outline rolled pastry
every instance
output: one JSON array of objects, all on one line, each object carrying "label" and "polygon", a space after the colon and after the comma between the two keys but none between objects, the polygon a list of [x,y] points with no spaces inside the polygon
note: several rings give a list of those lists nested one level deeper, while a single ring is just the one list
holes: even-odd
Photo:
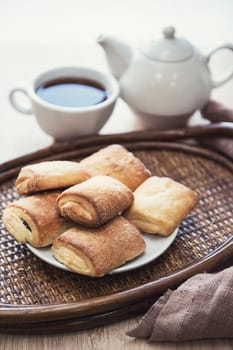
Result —
[{"label": "rolled pastry", "polygon": [[86,158],[81,161],[80,163],[87,171],[91,176],[101,175],[105,175],[113,177],[117,179],[123,183],[127,186],[133,191],[146,179],[152,174],[150,172],[141,161],[130,152],[122,146],[117,144],[115,144],[106,147]]},{"label": "rolled pastry", "polygon": [[74,271],[81,274],[95,277],[102,276],[113,270],[113,269],[138,256],[145,250],[145,242],[137,228],[127,220],[120,216],[118,216],[107,223],[96,229],[90,229],[79,226],[74,227],[59,236],[54,242],[52,248],[53,253],[56,259]]},{"label": "rolled pastry", "polygon": [[146,180],[143,184],[138,187],[134,193],[134,200],[133,204],[125,213],[125,217],[136,225],[141,230],[148,233],[157,234],[166,236],[172,233],[174,229],[178,226],[188,213],[193,209],[197,202],[197,194],[189,188],[169,178],[153,176]]},{"label": "rolled pastry", "polygon": [[44,247],[52,243],[55,238],[70,227],[72,226],[66,219],[59,216],[56,205],[57,198],[60,192],[53,192],[51,193],[47,193],[39,194],[22,198],[11,204],[4,210],[3,217],[3,221],[6,228],[9,232],[12,235],[20,242],[24,243],[28,242],[35,247]]},{"label": "rolled pastry", "polygon": [[133,201],[133,193],[129,188],[119,181],[109,176],[96,176],[80,184],[73,186],[61,193],[57,201],[58,207],[61,215],[65,216],[80,224],[90,227],[97,227],[104,223],[123,211],[131,205]]},{"label": "rolled pastry", "polygon": [[28,194],[40,191],[51,189],[55,189],[64,187],[68,187],[81,182],[85,180],[90,177],[86,171],[82,168],[78,162],[66,161],[46,161],[35,164],[26,166],[22,168],[16,180],[16,189],[19,194]]}]

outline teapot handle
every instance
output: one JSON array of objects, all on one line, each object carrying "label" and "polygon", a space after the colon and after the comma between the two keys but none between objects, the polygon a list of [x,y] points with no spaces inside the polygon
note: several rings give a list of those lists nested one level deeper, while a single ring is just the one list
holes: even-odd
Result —
[{"label": "teapot handle", "polygon": [[[228,81],[233,77],[233,69],[231,69],[231,71],[226,74],[222,75],[224,76],[216,80],[212,80],[212,88],[214,88],[218,87],[222,85]],[[233,45],[230,43],[218,47],[214,49],[214,50],[210,52],[206,58],[207,64],[208,64],[213,54],[214,54],[218,51],[222,49],[228,49],[232,51],[233,51]]]}]

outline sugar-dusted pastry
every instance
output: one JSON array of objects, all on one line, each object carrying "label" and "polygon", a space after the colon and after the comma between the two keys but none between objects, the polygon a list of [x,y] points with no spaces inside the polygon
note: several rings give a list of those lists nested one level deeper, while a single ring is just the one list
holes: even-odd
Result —
[{"label": "sugar-dusted pastry", "polygon": [[109,176],[96,176],[77,185],[73,186],[61,193],[57,201],[58,207],[61,215],[65,216],[80,224],[90,227],[97,227],[109,220],[129,207],[133,202],[133,193],[129,188],[119,181]]},{"label": "sugar-dusted pastry", "polygon": [[164,235],[165,236],[169,235],[181,222],[189,212],[193,209],[197,202],[197,194],[189,188],[169,178],[153,176],[146,180],[143,184],[138,187],[134,193],[134,201],[132,206],[126,211],[125,216],[141,230],[148,233]]},{"label": "sugar-dusted pastry", "polygon": [[51,189],[55,189],[64,187],[68,187],[74,185],[83,181],[90,177],[84,169],[80,165],[78,162],[66,161],[45,161],[35,164],[26,166],[22,168],[16,180],[16,189],[19,194],[28,194],[40,191]]},{"label": "sugar-dusted pastry", "polygon": [[150,172],[141,161],[125,148],[123,146],[116,144],[106,147],[86,158],[81,161],[80,163],[87,171],[91,176],[100,175],[106,175],[111,176],[117,179],[123,183],[127,186],[133,191],[146,179],[152,174]]},{"label": "sugar-dusted pastry", "polygon": [[145,242],[137,228],[127,220],[120,216],[118,216],[107,223],[96,229],[86,228],[79,226],[73,227],[58,237],[54,242],[52,247],[53,253],[56,259],[77,273],[96,277],[105,275],[115,268],[136,257],[142,253],[145,249]]},{"label": "sugar-dusted pastry", "polygon": [[38,194],[22,198],[11,204],[4,210],[3,217],[3,221],[6,228],[18,241],[24,243],[28,242],[35,247],[44,247],[52,243],[55,238],[70,227],[71,227],[71,223],[66,220],[66,219],[59,216],[56,205],[57,198],[60,192],[53,192],[49,193]]}]

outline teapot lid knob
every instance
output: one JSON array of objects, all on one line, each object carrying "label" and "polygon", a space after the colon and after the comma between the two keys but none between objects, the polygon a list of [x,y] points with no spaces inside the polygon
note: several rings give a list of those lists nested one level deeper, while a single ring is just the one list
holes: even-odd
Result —
[{"label": "teapot lid knob", "polygon": [[156,60],[162,62],[176,62],[183,61],[189,59],[193,55],[194,49],[192,45],[186,40],[182,38],[175,36],[176,31],[174,26],[168,26],[163,29],[163,37],[159,39],[155,39],[150,41],[141,48],[142,53],[147,57],[152,60]]},{"label": "teapot lid knob", "polygon": [[168,26],[164,28],[163,33],[164,37],[167,39],[173,39],[175,36],[175,27],[173,26]]}]

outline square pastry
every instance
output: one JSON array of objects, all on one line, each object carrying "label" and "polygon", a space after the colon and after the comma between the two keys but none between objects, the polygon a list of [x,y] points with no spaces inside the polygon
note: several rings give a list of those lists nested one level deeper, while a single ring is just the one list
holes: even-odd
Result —
[{"label": "square pastry", "polygon": [[143,253],[146,246],[145,242],[140,232],[136,227],[123,217],[119,215],[98,228],[86,228],[78,225],[68,230],[63,234],[62,234],[53,242],[52,250],[55,258],[62,263],[75,272],[85,275],[95,277],[103,276],[119,266],[133,259]]},{"label": "square pastry", "polygon": [[125,217],[136,225],[141,230],[147,233],[156,234],[167,236],[173,232],[174,230],[194,207],[196,205],[198,198],[196,193],[189,188],[167,177],[162,177],[152,176],[145,181],[138,187],[134,193],[134,201],[132,205],[125,213]]},{"label": "square pastry", "polygon": [[110,176],[118,180],[124,184],[128,187],[133,191],[151,175],[151,173],[142,162],[142,161],[124,147],[118,144],[113,144],[103,148],[89,156],[83,159],[80,163],[82,167],[91,177],[99,175],[103,175]]}]

